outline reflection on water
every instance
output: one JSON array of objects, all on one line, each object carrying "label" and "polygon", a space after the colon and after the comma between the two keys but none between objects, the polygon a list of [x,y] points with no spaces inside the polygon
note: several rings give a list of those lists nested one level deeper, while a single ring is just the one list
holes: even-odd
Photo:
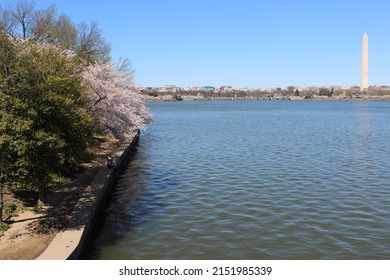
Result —
[{"label": "reflection on water", "polygon": [[387,140],[390,136],[388,121],[390,117],[390,102],[347,101],[193,101],[152,103],[148,104],[157,122],[142,133],[137,149],[126,171],[122,174],[103,216],[103,222],[91,244],[88,257],[100,259],[388,259],[390,255],[390,179],[388,154],[390,150]]}]

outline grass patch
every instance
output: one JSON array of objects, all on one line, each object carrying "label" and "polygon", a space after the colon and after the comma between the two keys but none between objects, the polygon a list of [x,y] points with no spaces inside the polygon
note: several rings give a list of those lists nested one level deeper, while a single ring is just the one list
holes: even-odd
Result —
[{"label": "grass patch", "polygon": [[13,200],[9,200],[4,203],[3,210],[3,218],[7,219],[9,217],[13,215],[15,211],[18,207],[15,201]]},{"label": "grass patch", "polygon": [[3,236],[4,232],[10,227],[8,224],[4,223],[0,223],[0,237]]}]

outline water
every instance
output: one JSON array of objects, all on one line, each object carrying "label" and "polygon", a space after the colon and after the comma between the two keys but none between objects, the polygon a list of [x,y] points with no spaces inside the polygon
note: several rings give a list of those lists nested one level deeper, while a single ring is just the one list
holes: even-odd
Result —
[{"label": "water", "polygon": [[147,103],[157,122],[141,134],[140,142],[127,169],[121,176],[102,218],[103,222],[90,246],[88,258],[97,259],[390,259],[390,102],[384,101],[189,101],[175,102]]}]

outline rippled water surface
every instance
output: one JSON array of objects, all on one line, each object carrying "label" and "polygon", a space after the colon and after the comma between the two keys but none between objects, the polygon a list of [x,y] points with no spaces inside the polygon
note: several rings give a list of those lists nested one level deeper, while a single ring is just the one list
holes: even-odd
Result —
[{"label": "rippled water surface", "polygon": [[143,131],[136,151],[126,170],[121,176],[105,210],[101,227],[97,230],[89,251],[89,258],[98,259],[390,259],[390,102],[378,101],[189,101],[175,102],[147,103],[156,121]]}]

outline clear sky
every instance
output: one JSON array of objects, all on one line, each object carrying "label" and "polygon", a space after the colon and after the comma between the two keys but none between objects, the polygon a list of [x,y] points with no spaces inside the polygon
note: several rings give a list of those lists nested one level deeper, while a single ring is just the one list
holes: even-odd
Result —
[{"label": "clear sky", "polygon": [[369,39],[369,85],[390,85],[390,0],[297,0],[293,1],[271,0],[93,0],[35,0],[36,9],[44,8],[53,4],[57,6],[59,12],[65,13],[76,23],[97,21],[105,38],[112,44],[112,56],[115,61],[120,57],[127,57],[132,61],[137,84],[148,86],[175,85],[181,86],[202,85],[220,86],[227,85],[256,88],[295,85],[295,86],[360,85],[361,46],[363,33],[367,32]]}]

